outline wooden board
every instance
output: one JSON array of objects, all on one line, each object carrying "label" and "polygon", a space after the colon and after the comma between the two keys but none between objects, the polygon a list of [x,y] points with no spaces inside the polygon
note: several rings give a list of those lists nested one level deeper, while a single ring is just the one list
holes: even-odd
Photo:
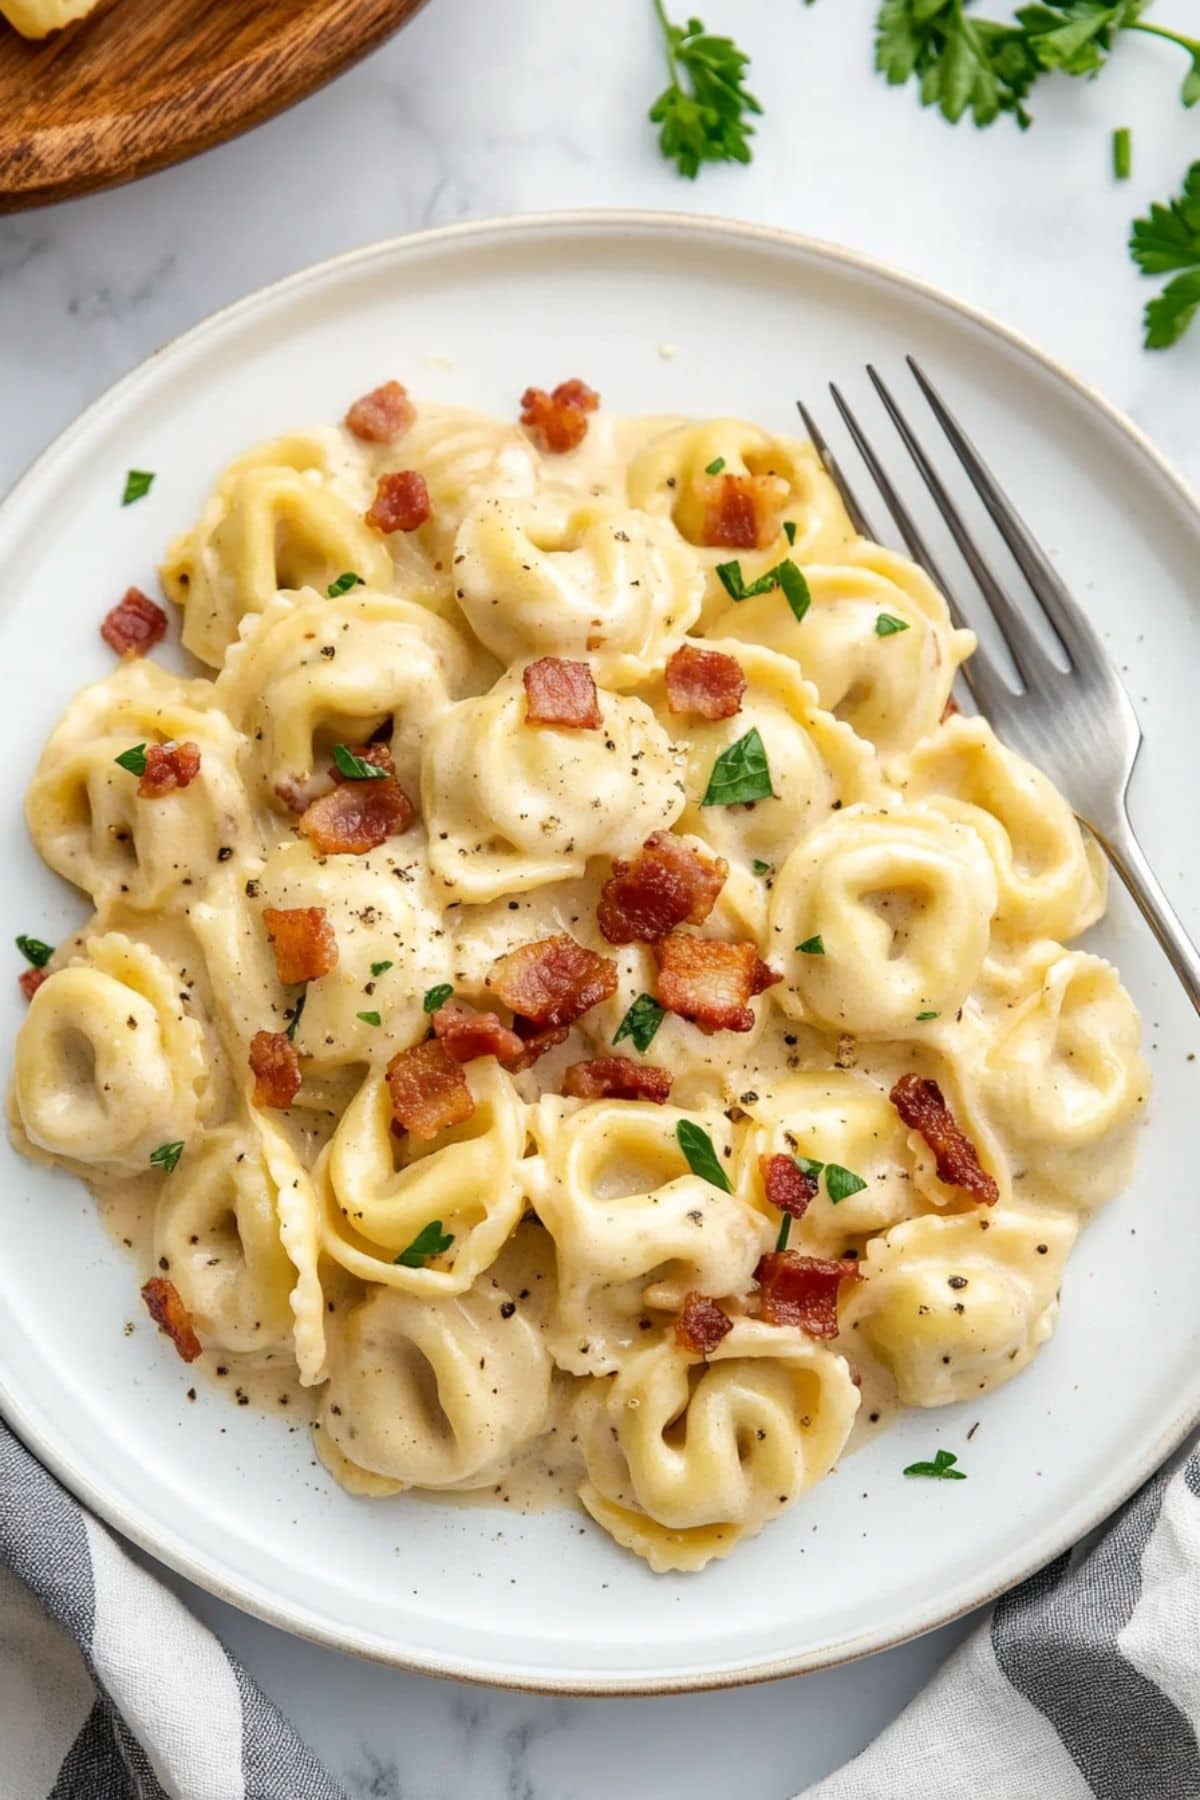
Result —
[{"label": "wooden board", "polygon": [[18,210],[128,181],[204,150],[284,109],[342,71],[400,27],[424,0],[105,0],[93,15],[39,43],[24,40],[0,19],[0,212]]}]

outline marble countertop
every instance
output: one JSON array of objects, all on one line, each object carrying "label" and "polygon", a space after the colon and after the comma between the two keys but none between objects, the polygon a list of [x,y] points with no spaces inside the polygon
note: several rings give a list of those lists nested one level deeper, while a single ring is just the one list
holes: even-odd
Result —
[{"label": "marble countertop", "polygon": [[[76,412],[140,359],[215,308],[276,277],[373,238],[472,217],[563,207],[630,205],[732,214],[847,244],[942,285],[1027,334],[1129,412],[1185,474],[1200,481],[1200,337],[1160,357],[1140,350],[1139,311],[1147,290],[1123,251],[1130,218],[1149,200],[1173,193],[1197,146],[1197,122],[1174,101],[1183,70],[1176,52],[1146,37],[1129,42],[1101,83],[1046,83],[1026,136],[1005,120],[988,132],[951,128],[871,73],[870,33],[877,0],[707,0],[702,14],[712,29],[733,30],[754,59],[751,84],[765,107],[751,168],[712,168],[693,186],[660,161],[644,112],[663,80],[649,0],[608,0],[602,12],[549,0],[435,0],[405,33],[339,82],[247,137],[135,186],[54,209],[0,219],[1,491]],[[783,1800],[860,1749],[925,1681],[969,1625],[967,1620],[901,1649],[822,1676],[709,1695],[606,1701],[546,1699],[408,1676],[341,1657],[287,1637],[174,1580],[299,1725],[354,1796],[379,1800],[594,1800],[617,1792],[645,1800]],[[1133,126],[1135,178],[1119,187],[1109,176],[1110,132]],[[1184,25],[1188,0],[1162,0],[1155,18]]]}]

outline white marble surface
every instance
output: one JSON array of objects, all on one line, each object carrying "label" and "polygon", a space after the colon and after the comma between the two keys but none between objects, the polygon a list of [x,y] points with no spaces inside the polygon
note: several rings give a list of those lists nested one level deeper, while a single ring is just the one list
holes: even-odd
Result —
[{"label": "white marble surface", "polygon": [[[648,1],[434,0],[407,32],[339,83],[244,139],[136,186],[56,209],[0,220],[0,489],[91,398],[152,350],[220,305],[304,264],[381,236],[470,217],[570,206],[636,205],[735,214],[846,243],[941,284],[1028,334],[1125,408],[1192,479],[1200,478],[1200,339],[1157,358],[1139,350],[1138,315],[1145,288],[1123,252],[1129,219],[1147,200],[1172,192],[1197,145],[1196,121],[1175,104],[1181,59],[1150,39],[1130,41],[1100,84],[1046,84],[1028,136],[1004,122],[985,134],[948,127],[870,73],[871,0],[705,0],[703,15],[713,29],[732,29],[754,58],[752,85],[766,108],[751,169],[709,169],[693,187],[660,161],[643,114],[662,79]],[[641,1701],[562,1701],[441,1683],[360,1664],[288,1638],[177,1582],[317,1747],[354,1796],[379,1800],[596,1800],[617,1793],[643,1800],[781,1800],[860,1749],[939,1665],[965,1625],[832,1674],[755,1689]],[[1134,127],[1135,179],[1119,188],[1109,178],[1109,132],[1119,123]],[[1162,0],[1155,17],[1184,25],[1189,0]]]}]

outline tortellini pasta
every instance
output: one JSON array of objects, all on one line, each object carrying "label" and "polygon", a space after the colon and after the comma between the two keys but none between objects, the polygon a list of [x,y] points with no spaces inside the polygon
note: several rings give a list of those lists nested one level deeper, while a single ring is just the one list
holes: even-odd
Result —
[{"label": "tortellini pasta", "polygon": [[870,1417],[973,1398],[1022,1370],[1055,1327],[1067,1253],[1087,1214],[1126,1180],[1149,1088],[1135,1007],[1111,965],[1068,944],[1104,912],[1101,855],[1048,779],[947,703],[974,641],[918,566],[859,537],[814,449],[735,418],[612,417],[575,383],[523,404],[529,428],[455,407],[420,405],[389,383],[329,427],[275,436],[231,462],[160,571],[202,679],[134,657],[74,698],[46,744],[26,801],[30,832],[46,863],[91,898],[91,918],[54,948],[29,936],[8,1114],[17,1147],[87,1178],[111,1227],[142,1259],[147,1306],[185,1359],[310,1424],[327,1474],[358,1498],[479,1490],[515,1509],[567,1500],[658,1574],[694,1571],[734,1550],[828,1475],[851,1439],[862,1381]]}]

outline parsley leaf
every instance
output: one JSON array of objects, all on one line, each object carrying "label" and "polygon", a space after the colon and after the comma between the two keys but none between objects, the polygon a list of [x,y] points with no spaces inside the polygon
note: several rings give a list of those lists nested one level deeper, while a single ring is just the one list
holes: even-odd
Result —
[{"label": "parsley leaf", "polygon": [[938,1011],[934,1010],[925,1010],[918,1013],[915,1017],[917,1022],[924,1022],[936,1019],[940,1016]]},{"label": "parsley leaf", "polygon": [[955,1453],[940,1448],[932,1461],[919,1461],[904,1467],[903,1474],[907,1477],[924,1477],[945,1480],[962,1480],[968,1478],[964,1472],[954,1467],[958,1459]]},{"label": "parsley leaf", "polygon": [[702,807],[753,802],[768,798],[775,798],[766,752],[759,731],[756,727],[726,748],[716,759],[705,794],[701,802]]},{"label": "parsley leaf", "polygon": [[429,1257],[443,1254],[454,1242],[454,1235],[443,1232],[442,1221],[438,1219],[432,1221],[421,1230],[407,1247],[394,1258],[394,1265],[412,1268],[422,1268]]},{"label": "parsley leaf", "polygon": [[767,877],[772,871],[772,863],[756,858],[752,864],[753,872],[760,877]]},{"label": "parsley leaf", "polygon": [[783,530],[789,545],[794,545],[795,541],[797,527],[794,521],[788,520],[783,522]]},{"label": "parsley leaf", "polygon": [[906,631],[910,628],[908,622],[882,611],[876,618],[874,630],[876,635],[881,638],[897,634]]},{"label": "parsley leaf", "polygon": [[724,471],[725,467],[725,458],[718,456],[705,469],[706,474],[712,476],[718,475]]},{"label": "parsley leaf", "polygon": [[827,1192],[831,1203],[835,1205],[856,1193],[866,1189],[867,1183],[863,1178],[842,1166],[835,1163],[825,1164],[825,1179]]},{"label": "parsley leaf", "polygon": [[1012,114],[1023,129],[1032,121],[1023,104],[1041,69],[1023,29],[1017,25],[1001,25],[967,12],[971,0],[882,0],[876,26],[876,66],[891,85],[902,85],[916,76],[921,105],[937,106],[948,121],[956,124],[968,111],[977,127],[987,126],[1003,113]]},{"label": "parsley leaf", "polygon": [[149,1164],[159,1167],[168,1174],[174,1171],[181,1157],[185,1147],[184,1141],[175,1141],[162,1144],[149,1154]]},{"label": "parsley leaf", "polygon": [[808,955],[823,956],[826,954],[822,936],[818,934],[803,941],[796,946],[797,952]]},{"label": "parsley leaf", "polygon": [[127,473],[122,499],[122,506],[128,506],[148,495],[155,478],[154,472],[131,469]]},{"label": "parsley leaf", "polygon": [[427,990],[423,999],[423,1009],[425,1013],[431,1014],[439,1010],[454,994],[454,987],[448,983],[443,983],[434,986]]},{"label": "parsley leaf", "polygon": [[642,993],[633,1002],[622,1019],[613,1039],[613,1046],[630,1037],[638,1051],[645,1054],[665,1015],[665,1010],[649,993]]},{"label": "parsley leaf", "polygon": [[357,780],[375,780],[387,778],[387,772],[357,755],[342,743],[333,748],[333,760],[336,768],[346,779]]},{"label": "parsley leaf", "polygon": [[286,1029],[286,1035],[289,1041],[295,1042],[296,1033],[305,1007],[307,991],[305,987],[298,997],[293,1008],[291,1019]]},{"label": "parsley leaf", "polygon": [[798,565],[788,557],[749,584],[745,583],[740,561],[736,560],[716,565],[716,573],[726,591],[735,602],[769,592],[778,587],[784,594],[797,621],[802,621],[811,603],[811,594],[806,580]]},{"label": "parsley leaf", "polygon": [[1041,68],[1089,78],[1100,71],[1120,31],[1135,24],[1148,0],[1048,0],[1019,7],[1016,15],[1031,50]]},{"label": "parsley leaf", "polygon": [[1153,203],[1147,216],[1134,220],[1129,244],[1130,254],[1144,275],[1157,275],[1177,271],[1160,294],[1148,302],[1144,313],[1145,347],[1155,349],[1169,347],[1183,337],[1200,307],[1200,160],[1187,170],[1181,194],[1166,204]]},{"label": "parsley leaf", "polygon": [[140,777],[145,773],[146,765],[146,743],[141,743],[123,752],[114,759],[116,764],[136,776]]},{"label": "parsley leaf", "polygon": [[376,977],[391,969],[394,965],[391,960],[381,960],[370,964],[371,976]]},{"label": "parsley leaf", "polygon": [[715,1150],[709,1134],[694,1122],[684,1119],[677,1124],[676,1133],[678,1144],[693,1173],[727,1194],[733,1192],[732,1186]]},{"label": "parsley leaf", "polygon": [[15,940],[16,946],[31,965],[37,968],[44,968],[53,954],[53,946],[35,938],[21,934]]},{"label": "parsley leaf", "polygon": [[362,577],[354,572],[345,572],[327,587],[327,596],[331,598],[338,597],[358,585],[364,585]]},{"label": "parsley leaf", "polygon": [[747,115],[761,115],[761,105],[742,83],[750,60],[730,38],[707,33],[700,20],[691,16],[684,26],[674,25],[667,17],[662,0],[653,0],[664,43],[670,82],[650,108],[649,120],[660,127],[659,146],[664,159],[675,162],[680,174],[694,181],[703,162],[731,161],[746,164],[752,160],[749,138],[754,131]]},{"label": "parsley leaf", "polygon": [[382,1022],[380,1013],[376,1010],[369,1010],[367,1011],[361,1011],[356,1014],[357,1019],[373,1027],[380,1027]]},{"label": "parsley leaf", "polygon": [[825,1168],[825,1164],[817,1160],[793,1154],[793,1160],[802,1173],[814,1179],[818,1178]]}]

